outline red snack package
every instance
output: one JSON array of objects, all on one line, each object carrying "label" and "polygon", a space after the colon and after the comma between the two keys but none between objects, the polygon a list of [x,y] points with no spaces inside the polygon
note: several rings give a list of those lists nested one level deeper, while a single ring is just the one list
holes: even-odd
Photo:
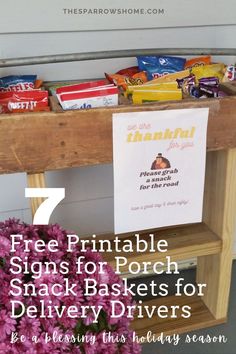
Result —
[{"label": "red snack package", "polygon": [[77,91],[66,93],[57,94],[58,99],[61,105],[64,110],[73,109],[82,109],[99,107],[108,106],[114,106],[118,105],[118,88],[113,85],[112,87],[107,87],[108,85],[103,86],[92,89]]},{"label": "red snack package", "polygon": [[58,95],[63,93],[76,92],[91,89],[98,87],[105,86],[107,86],[108,82],[105,80],[97,80],[99,81],[84,82],[77,84],[69,85],[60,87],[56,89],[56,94]]},{"label": "red snack package", "polygon": [[0,113],[16,113],[38,111],[46,111],[50,110],[48,103],[48,92],[39,90],[33,90],[29,91],[9,92],[4,92],[0,93]]}]

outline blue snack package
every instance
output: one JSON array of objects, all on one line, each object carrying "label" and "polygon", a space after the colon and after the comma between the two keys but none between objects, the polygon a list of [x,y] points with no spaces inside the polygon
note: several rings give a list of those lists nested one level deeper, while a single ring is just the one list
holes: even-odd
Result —
[{"label": "blue snack package", "polygon": [[4,77],[0,78],[0,90],[1,92],[6,91],[14,91],[14,92],[34,89],[34,85],[37,78],[37,75],[11,75]]},{"label": "blue snack package", "polygon": [[149,80],[163,76],[167,74],[178,72],[183,70],[185,66],[186,60],[186,59],[180,57],[162,56],[141,56],[137,57],[138,62],[139,70],[147,72],[148,81]]}]

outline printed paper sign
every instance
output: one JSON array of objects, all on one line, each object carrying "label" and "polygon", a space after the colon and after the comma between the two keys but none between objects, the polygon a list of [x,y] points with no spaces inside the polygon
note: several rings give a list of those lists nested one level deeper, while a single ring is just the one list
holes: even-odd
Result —
[{"label": "printed paper sign", "polygon": [[206,138],[209,108],[203,108],[199,109],[191,109],[113,114],[113,142],[114,176],[114,198],[115,234],[181,224],[202,222],[202,213],[205,171],[206,145]]}]

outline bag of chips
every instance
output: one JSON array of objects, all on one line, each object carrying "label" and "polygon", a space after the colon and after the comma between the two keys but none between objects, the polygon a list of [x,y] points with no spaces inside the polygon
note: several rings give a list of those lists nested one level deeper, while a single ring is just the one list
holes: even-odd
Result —
[{"label": "bag of chips", "polygon": [[187,60],[185,64],[185,69],[192,69],[192,68],[201,66],[206,65],[210,65],[211,63],[211,56],[200,56],[202,57],[198,57]]},{"label": "bag of chips", "polygon": [[132,76],[128,76],[117,74],[109,74],[105,73],[105,75],[108,81],[113,83],[117,86],[121,88],[122,88],[125,92],[128,86],[137,85],[141,85],[146,82],[147,82],[147,76],[145,72],[138,72]]},{"label": "bag of chips", "polygon": [[31,90],[35,89],[35,82],[37,78],[37,75],[21,75],[19,76],[11,75],[4,77],[0,78],[0,91],[13,91],[15,92],[27,90]]},{"label": "bag of chips", "polygon": [[115,73],[117,74],[126,76],[130,76],[129,77],[134,75],[138,73],[140,71],[138,66],[132,66],[134,67],[130,67],[123,69],[122,69]]},{"label": "bag of chips", "polygon": [[17,113],[28,112],[45,111],[49,111],[50,109],[48,105],[48,92],[40,90],[28,90],[30,91],[8,92],[0,92],[0,113]]},{"label": "bag of chips", "polygon": [[148,80],[152,80],[152,79],[161,77],[161,76],[173,73],[184,70],[185,62],[186,64],[186,59],[178,57],[164,56],[139,56],[137,58],[140,71],[145,71],[147,74]]}]

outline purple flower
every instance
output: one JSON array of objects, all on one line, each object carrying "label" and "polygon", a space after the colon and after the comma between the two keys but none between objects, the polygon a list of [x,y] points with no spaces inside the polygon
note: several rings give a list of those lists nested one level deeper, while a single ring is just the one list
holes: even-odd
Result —
[{"label": "purple flower", "polygon": [[10,317],[10,314],[5,310],[1,310],[0,313],[0,341],[2,341],[6,339],[11,333],[11,332],[15,331],[15,329],[16,321]]},{"label": "purple flower", "polygon": [[16,352],[13,347],[12,349],[11,346],[6,343],[0,343],[0,354],[15,354]]},{"label": "purple flower", "polygon": [[[73,252],[67,253],[67,234],[73,234],[73,231],[68,232],[58,225],[38,226],[28,225],[15,219],[11,219],[0,223],[0,290],[0,354],[58,354],[62,353],[79,354],[85,353],[90,354],[140,354],[140,346],[132,341],[132,332],[129,328],[131,320],[126,318],[126,311],[123,317],[115,319],[111,316],[111,300],[119,300],[126,307],[133,304],[132,297],[123,295],[123,282],[109,265],[105,266],[103,275],[99,273],[99,263],[102,259],[102,255],[97,252],[92,252],[88,246],[85,252],[81,252],[79,245],[74,245]],[[98,293],[90,296],[85,296],[84,283],[87,278],[95,279],[97,291],[104,283],[110,290],[113,283],[120,284],[121,292],[120,296],[114,296],[109,292],[103,295]],[[11,318],[11,300],[21,301],[26,309],[30,306],[36,307],[37,311],[34,318],[29,317],[25,311],[18,319]],[[22,265],[26,263],[28,270],[14,274],[10,272],[12,256],[19,257],[18,262]],[[68,317],[65,310],[60,318],[57,313],[55,307],[60,312],[63,307],[75,306],[79,309],[75,319]],[[125,334],[126,342],[120,343],[109,341],[104,341],[105,332],[110,332],[115,338]],[[11,252],[11,237],[14,233],[24,236],[16,247],[15,253]],[[87,262],[93,262],[96,266],[95,274],[86,274],[85,267]],[[35,244],[37,240],[44,240],[46,249],[42,252],[35,252]],[[98,318],[98,323],[94,323],[94,314],[90,311],[91,305],[98,309],[100,305],[102,309]],[[50,252],[48,242],[52,239],[58,241],[58,252]],[[10,293],[12,279],[16,279],[19,293],[15,296]],[[18,336],[24,336],[24,340],[11,344],[11,332],[17,332]],[[68,273],[60,274],[60,265],[63,261],[69,264]],[[39,309],[41,305],[41,301],[52,309],[45,308],[46,318],[41,316]],[[82,274],[77,274],[77,261],[80,256],[84,256],[81,266]],[[75,295],[71,292],[65,293],[66,283],[64,278],[68,278],[68,287],[74,286]],[[87,306],[87,318],[81,318],[81,306]],[[24,252],[24,240],[31,240],[29,247],[29,252]],[[53,270],[47,271],[46,266],[49,262],[53,263]],[[92,340],[80,341],[79,337],[85,335]],[[54,284],[61,290],[56,293],[54,291]],[[30,289],[24,294],[25,287]]]},{"label": "purple flower", "polygon": [[19,323],[19,334],[22,335],[23,335],[29,339],[32,339],[33,336],[39,336],[39,335],[41,331],[40,327],[40,323],[39,319],[35,318],[30,318],[27,316],[23,316],[25,317],[22,317]]},{"label": "purple flower", "polygon": [[9,254],[11,246],[10,241],[10,240],[6,238],[6,237],[2,235],[2,237],[0,234],[0,246],[1,244],[0,253],[0,257],[4,257],[8,254]]}]

